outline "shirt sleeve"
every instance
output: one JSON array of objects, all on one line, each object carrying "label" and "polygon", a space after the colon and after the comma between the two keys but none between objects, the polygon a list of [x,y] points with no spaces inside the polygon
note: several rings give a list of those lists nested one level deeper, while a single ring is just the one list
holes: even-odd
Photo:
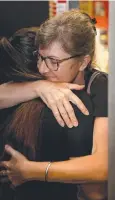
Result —
[{"label": "shirt sleeve", "polygon": [[94,117],[107,117],[108,115],[108,76],[102,73],[101,74],[97,76],[95,80],[93,82],[91,86],[91,97],[93,104],[93,108],[94,112],[93,113]]}]

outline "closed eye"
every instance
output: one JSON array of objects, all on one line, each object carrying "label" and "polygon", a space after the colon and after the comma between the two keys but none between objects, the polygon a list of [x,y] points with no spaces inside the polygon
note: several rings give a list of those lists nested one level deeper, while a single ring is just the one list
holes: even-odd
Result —
[{"label": "closed eye", "polygon": [[59,61],[55,59],[51,58],[49,58],[52,64],[57,64]]}]

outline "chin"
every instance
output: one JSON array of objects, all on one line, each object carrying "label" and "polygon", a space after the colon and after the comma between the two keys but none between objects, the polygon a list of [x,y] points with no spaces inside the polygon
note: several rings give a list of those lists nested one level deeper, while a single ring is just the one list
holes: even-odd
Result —
[{"label": "chin", "polygon": [[55,77],[49,77],[47,78],[46,79],[46,80],[54,82],[59,82],[59,80]]}]

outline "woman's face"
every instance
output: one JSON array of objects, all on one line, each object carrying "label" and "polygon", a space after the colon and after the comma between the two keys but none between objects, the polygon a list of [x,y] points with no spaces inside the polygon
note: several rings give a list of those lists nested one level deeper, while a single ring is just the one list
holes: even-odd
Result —
[{"label": "woman's face", "polygon": [[[44,57],[48,57],[48,59],[47,58],[45,63],[44,59],[42,62],[42,59],[39,60],[37,66],[40,73],[42,75],[48,80],[58,82],[73,82],[76,77],[78,73],[79,69],[80,66],[78,61],[77,60],[76,58],[77,57],[66,60],[59,64],[56,71],[53,69],[56,69],[57,63],[54,59],[55,59],[58,61],[62,59],[68,58],[72,56],[71,55],[65,52],[62,48],[60,43],[58,42],[54,42],[46,48],[41,48],[40,46],[39,51],[40,55]],[[50,56],[51,59],[49,59]]]}]

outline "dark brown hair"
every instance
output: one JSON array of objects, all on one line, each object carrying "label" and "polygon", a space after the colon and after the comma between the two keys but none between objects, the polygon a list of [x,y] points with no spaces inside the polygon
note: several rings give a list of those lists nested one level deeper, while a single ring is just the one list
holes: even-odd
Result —
[{"label": "dark brown hair", "polygon": [[[33,54],[33,51],[36,50],[34,42],[35,40],[36,31],[31,29],[21,29],[21,30],[17,32],[8,40],[6,38],[2,38],[0,42],[0,77],[1,83],[7,82],[10,81],[20,82],[27,81],[34,81],[42,79],[42,78],[38,73],[36,69],[36,60]],[[42,101],[39,100],[41,99],[36,99],[28,102],[22,103],[13,109],[13,112],[7,117],[6,117],[4,122],[1,126],[0,131],[4,136],[4,141],[10,143],[8,142],[12,143],[13,142],[8,140],[9,136],[11,136],[11,138],[15,138],[18,143],[22,144],[21,149],[22,153],[23,153],[31,160],[35,159],[35,154],[37,146],[37,136],[41,141],[40,136],[40,132],[41,116],[44,105]]]}]

